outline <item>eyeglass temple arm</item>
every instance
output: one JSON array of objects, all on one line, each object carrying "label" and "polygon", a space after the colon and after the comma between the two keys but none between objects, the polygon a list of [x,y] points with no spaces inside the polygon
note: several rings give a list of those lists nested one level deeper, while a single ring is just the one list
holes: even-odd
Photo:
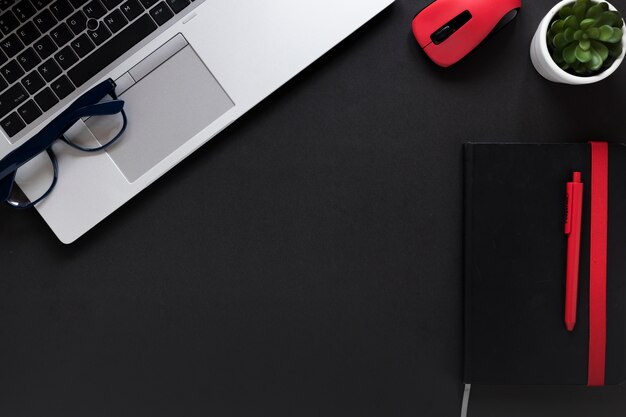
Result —
[{"label": "eyeglass temple arm", "polygon": [[123,100],[114,100],[112,101],[104,102],[90,105],[80,108],[74,111],[73,116],[76,121],[81,118],[91,116],[113,115],[121,112],[125,104]]}]

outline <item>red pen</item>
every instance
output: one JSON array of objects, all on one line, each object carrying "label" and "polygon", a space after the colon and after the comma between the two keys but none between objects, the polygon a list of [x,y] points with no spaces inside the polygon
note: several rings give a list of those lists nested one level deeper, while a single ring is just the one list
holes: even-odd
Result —
[{"label": "red pen", "polygon": [[576,321],[577,297],[578,289],[579,267],[580,244],[582,216],[583,186],[580,172],[574,172],[572,182],[568,182],[566,186],[567,198],[567,212],[565,226],[565,234],[568,235],[567,256],[566,284],[564,321],[568,331],[573,331]]}]

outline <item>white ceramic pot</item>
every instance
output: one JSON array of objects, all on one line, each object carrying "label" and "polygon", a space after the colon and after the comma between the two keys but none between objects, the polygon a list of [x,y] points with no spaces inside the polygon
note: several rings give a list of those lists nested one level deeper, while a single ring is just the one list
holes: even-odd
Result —
[{"label": "white ceramic pot", "polygon": [[[563,6],[569,4],[573,3],[573,0],[563,0],[556,4],[541,21],[531,43],[530,52],[531,60],[536,70],[546,79],[555,82],[575,85],[588,84],[600,81],[613,73],[619,66],[623,60],[626,52],[626,36],[622,38],[622,45],[623,49],[621,54],[610,67],[598,74],[593,76],[577,76],[569,73],[560,68],[554,61],[549,52],[547,45],[547,33],[550,24],[554,17]],[[617,10],[613,6],[609,3],[609,10]]]}]

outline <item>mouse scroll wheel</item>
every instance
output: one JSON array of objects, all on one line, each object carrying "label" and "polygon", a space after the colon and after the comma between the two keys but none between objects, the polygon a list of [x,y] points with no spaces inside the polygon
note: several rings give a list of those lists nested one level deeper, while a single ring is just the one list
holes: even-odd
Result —
[{"label": "mouse scroll wheel", "polygon": [[467,23],[472,17],[471,13],[467,10],[465,10],[431,34],[431,39],[434,44],[439,44],[443,42]]},{"label": "mouse scroll wheel", "polygon": [[445,25],[431,35],[431,39],[433,43],[438,44],[442,42],[448,38],[454,31],[454,29],[449,25]]}]

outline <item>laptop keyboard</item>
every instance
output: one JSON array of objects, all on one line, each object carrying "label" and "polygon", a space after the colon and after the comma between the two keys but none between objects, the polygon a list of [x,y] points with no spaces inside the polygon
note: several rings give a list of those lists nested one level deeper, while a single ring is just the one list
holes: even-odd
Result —
[{"label": "laptop keyboard", "polygon": [[190,5],[195,0],[59,0],[55,1],[33,0],[0,0],[0,113],[0,125],[9,137],[13,137],[44,113],[118,58]]}]

